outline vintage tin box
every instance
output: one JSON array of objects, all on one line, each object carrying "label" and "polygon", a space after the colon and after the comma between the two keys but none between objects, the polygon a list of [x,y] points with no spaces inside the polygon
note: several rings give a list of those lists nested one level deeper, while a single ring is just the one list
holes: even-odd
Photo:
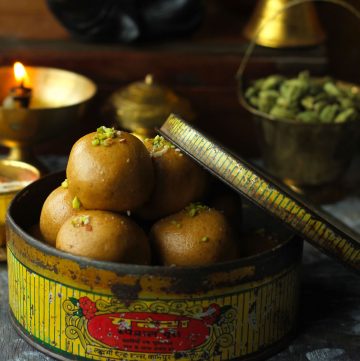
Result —
[{"label": "vintage tin box", "polygon": [[[17,195],[11,205],[7,217],[10,314],[13,323],[20,334],[37,348],[61,360],[260,360],[274,353],[286,344],[296,330],[300,266],[302,250],[302,237],[354,270],[359,272],[360,244],[358,236],[341,224],[297,197],[271,180],[254,167],[231,154],[173,114],[161,128],[161,132],[223,181],[298,233],[301,238],[285,233],[284,241],[275,247],[250,257],[204,267],[178,267],[140,266],[96,261],[67,254],[47,245],[30,235],[30,228],[38,222],[41,207],[46,197],[66,177],[64,172],[51,175],[33,183]],[[262,227],[263,219],[249,216],[244,226],[250,221]]]},{"label": "vintage tin box", "polygon": [[20,334],[36,348],[60,360],[254,360],[262,359],[282,348],[295,333],[298,303],[299,273],[303,243],[296,237],[287,235],[284,242],[270,250],[254,256],[206,267],[185,268],[177,267],[141,266],[95,261],[61,252],[43,243],[28,233],[29,228],[38,222],[41,206],[46,197],[66,176],[63,172],[40,179],[16,196],[9,210],[7,223],[10,315],[14,325]]}]

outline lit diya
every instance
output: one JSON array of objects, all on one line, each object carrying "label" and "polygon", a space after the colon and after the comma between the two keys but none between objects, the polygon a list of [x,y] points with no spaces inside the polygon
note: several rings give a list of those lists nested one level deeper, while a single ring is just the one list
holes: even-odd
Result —
[{"label": "lit diya", "polygon": [[14,66],[0,67],[0,144],[11,149],[8,159],[26,162],[41,168],[40,163],[33,154],[32,149],[34,145],[56,137],[73,127],[75,122],[80,119],[88,102],[96,94],[96,85],[89,79],[79,74],[65,70],[53,68],[24,66],[20,63],[16,62]]}]

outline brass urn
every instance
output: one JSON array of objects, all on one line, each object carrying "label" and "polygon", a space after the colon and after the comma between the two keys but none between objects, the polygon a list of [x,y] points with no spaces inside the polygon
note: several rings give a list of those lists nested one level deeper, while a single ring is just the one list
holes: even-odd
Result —
[{"label": "brass urn", "polygon": [[151,137],[155,135],[155,129],[160,127],[171,113],[175,113],[180,115],[190,121],[195,117],[189,103],[186,99],[180,97],[167,87],[159,84],[155,81],[153,75],[148,74],[143,81],[138,81],[116,91],[111,95],[105,107],[105,111],[114,123],[122,129],[132,132],[141,138],[146,137]]}]

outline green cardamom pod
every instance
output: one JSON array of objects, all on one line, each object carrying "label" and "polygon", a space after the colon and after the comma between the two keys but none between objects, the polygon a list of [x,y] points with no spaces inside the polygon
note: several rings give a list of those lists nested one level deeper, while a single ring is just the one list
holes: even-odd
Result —
[{"label": "green cardamom pod", "polygon": [[295,118],[296,112],[295,112],[290,109],[285,108],[277,106],[275,106],[271,109],[270,113],[273,117],[281,119],[293,120]]},{"label": "green cardamom pod", "polygon": [[306,109],[309,110],[315,109],[314,108],[315,101],[314,97],[310,96],[305,96],[301,101],[302,106]]},{"label": "green cardamom pod", "polygon": [[323,87],[324,91],[329,95],[331,96],[338,97],[342,95],[342,93],[340,89],[332,82],[326,82]]},{"label": "green cardamom pod", "polygon": [[259,98],[255,96],[254,96],[250,98],[249,99],[249,103],[256,108],[258,108],[259,104]]},{"label": "green cardamom pod", "polygon": [[277,75],[273,75],[268,77],[264,80],[264,81],[261,86],[261,90],[264,90],[275,89],[283,82],[285,78],[283,76]]},{"label": "green cardamom pod", "polygon": [[248,88],[245,93],[245,98],[249,99],[250,98],[254,96],[255,94],[256,96],[257,90],[255,87],[252,86]]},{"label": "green cardamom pod", "polygon": [[341,108],[345,110],[346,109],[353,108],[355,106],[353,100],[349,98],[346,97],[342,97],[338,99],[339,105],[340,103]]},{"label": "green cardamom pod", "polygon": [[341,123],[343,122],[356,120],[359,114],[357,112],[354,108],[350,108],[348,109],[343,111],[338,114],[334,120],[335,123]]},{"label": "green cardamom pod", "polygon": [[301,112],[297,115],[296,119],[303,122],[308,123],[313,122],[313,123],[317,122],[319,118],[318,114],[314,111],[303,111],[305,112]]},{"label": "green cardamom pod", "polygon": [[332,105],[326,105],[322,110],[320,113],[319,118],[320,116],[320,121],[324,123],[328,123],[333,122],[339,109],[339,105],[335,104]]}]

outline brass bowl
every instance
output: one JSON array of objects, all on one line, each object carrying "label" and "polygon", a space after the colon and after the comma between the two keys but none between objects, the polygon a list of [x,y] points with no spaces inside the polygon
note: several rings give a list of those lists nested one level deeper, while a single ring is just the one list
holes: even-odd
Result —
[{"label": "brass bowl", "polygon": [[10,159],[32,162],[34,158],[31,153],[31,147],[35,144],[51,139],[71,129],[76,121],[81,117],[87,103],[96,94],[96,85],[89,79],[81,75],[61,69],[40,67],[26,67],[32,90],[32,99],[29,108],[9,109],[1,106],[2,102],[8,94],[9,89],[17,85],[13,75],[13,67],[0,67],[0,144],[10,148]]},{"label": "brass bowl", "polygon": [[[22,189],[40,177],[40,171],[34,167],[26,163],[13,160],[1,159],[0,162],[0,248],[5,245],[5,220],[8,207],[15,195]],[[4,252],[0,252],[0,261],[5,260]]]},{"label": "brass bowl", "polygon": [[[261,152],[265,167],[271,174],[289,184],[301,187],[310,187],[328,184],[340,179],[347,169],[356,151],[360,133],[360,121],[347,121],[343,123],[308,123],[296,122],[290,119],[280,119],[260,111],[250,105],[244,97],[244,88],[240,86],[239,97],[241,105],[252,114],[254,118]],[[354,94],[360,91],[359,87],[353,84],[338,81],[337,85],[341,87],[349,87]]]}]

